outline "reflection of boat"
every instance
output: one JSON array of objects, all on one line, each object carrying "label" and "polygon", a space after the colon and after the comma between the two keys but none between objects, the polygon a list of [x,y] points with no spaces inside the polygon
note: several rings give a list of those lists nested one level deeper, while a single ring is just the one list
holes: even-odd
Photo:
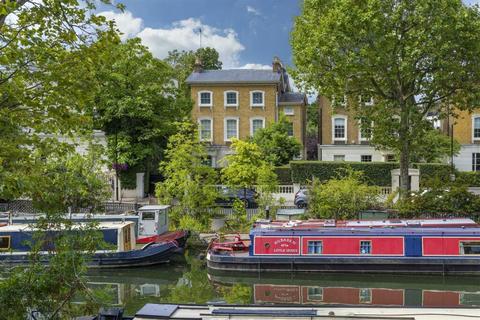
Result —
[{"label": "reflection of boat", "polygon": [[238,239],[225,242],[218,241],[211,244],[207,257],[208,268],[216,270],[282,272],[327,272],[440,274],[480,274],[480,228],[471,219],[432,219],[425,220],[349,221],[339,225],[333,221],[298,221],[263,223],[257,223],[250,233],[250,239],[245,241]]},{"label": "reflection of boat", "polygon": [[[102,233],[104,241],[114,248],[107,250],[99,250],[94,253],[88,263],[88,267],[101,268],[126,267],[134,267],[152,265],[168,262],[171,256],[181,250],[176,241],[169,241],[157,243],[151,243],[146,245],[140,249],[134,249],[135,241],[134,222],[110,222],[108,223],[99,223],[98,230]],[[30,247],[28,243],[33,241],[33,236],[36,231],[32,226],[19,224],[15,225],[9,225],[0,227],[0,262],[14,265],[19,264],[26,264],[30,262],[29,257]],[[51,254],[48,252],[54,250],[55,237],[62,233],[67,232],[72,234],[82,232],[81,228],[82,224],[75,224],[71,230],[54,230],[42,231],[44,236],[44,246],[40,252],[42,261],[47,263]]]},{"label": "reflection of boat", "polygon": [[350,274],[342,275],[312,275],[292,278],[287,275],[267,278],[252,274],[246,277],[232,277],[224,272],[215,272],[208,277],[217,283],[231,285],[241,283],[253,285],[253,292],[254,303],[261,304],[280,304],[287,305],[291,304],[334,305],[354,305],[414,307],[418,306],[427,307],[480,307],[480,287],[469,279],[427,276],[417,277],[378,275],[354,275]]}]

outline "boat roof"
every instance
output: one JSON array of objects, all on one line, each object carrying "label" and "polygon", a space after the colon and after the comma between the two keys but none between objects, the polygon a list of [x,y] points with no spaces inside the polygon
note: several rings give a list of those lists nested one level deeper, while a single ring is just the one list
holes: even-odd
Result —
[{"label": "boat roof", "polygon": [[326,219],[304,220],[278,221],[260,220],[255,223],[254,228],[257,229],[282,229],[295,230],[310,229],[327,228],[331,229],[340,228],[388,228],[393,227],[397,228],[402,227],[434,227],[438,228],[459,227],[480,227],[480,225],[471,219],[467,218],[454,218],[450,219],[396,219],[374,220],[342,220]]},{"label": "boat roof", "polygon": [[[13,224],[9,225],[0,225],[0,232],[7,232],[28,231],[32,231],[36,230],[35,224]],[[99,222],[97,227],[101,230],[112,229],[120,229],[128,225],[135,223],[131,221],[110,221],[108,222]],[[74,223],[72,228],[79,228],[86,225],[86,223]]]},{"label": "boat roof", "polygon": [[473,236],[477,237],[480,236],[480,228],[476,227],[444,227],[440,228],[406,227],[397,228],[393,227],[385,228],[370,228],[330,228],[300,229],[252,229],[250,234],[253,236],[358,236],[366,236],[373,237],[381,235],[392,236],[406,236],[410,235],[415,236]]},{"label": "boat roof", "polygon": [[146,205],[144,206],[143,206],[138,209],[139,211],[154,210],[162,210],[166,209],[170,207],[170,205]]}]

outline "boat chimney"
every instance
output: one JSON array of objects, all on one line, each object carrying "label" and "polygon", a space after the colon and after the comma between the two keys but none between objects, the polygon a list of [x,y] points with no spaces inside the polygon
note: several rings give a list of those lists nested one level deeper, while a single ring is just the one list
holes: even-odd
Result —
[{"label": "boat chimney", "polygon": [[11,211],[9,209],[8,214],[8,225],[13,225],[13,216]]}]

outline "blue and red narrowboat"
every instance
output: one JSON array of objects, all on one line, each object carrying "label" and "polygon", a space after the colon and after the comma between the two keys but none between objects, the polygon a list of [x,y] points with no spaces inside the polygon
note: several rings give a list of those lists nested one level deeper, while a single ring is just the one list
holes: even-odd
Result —
[{"label": "blue and red narrowboat", "polygon": [[423,220],[350,221],[335,222],[331,220],[296,222],[258,222],[251,231],[249,240],[241,240],[238,236],[233,241],[227,242],[216,241],[211,244],[207,256],[208,267],[215,270],[283,272],[287,271],[298,272],[343,272],[366,273],[464,274],[480,274],[480,226],[469,219],[429,219]]}]

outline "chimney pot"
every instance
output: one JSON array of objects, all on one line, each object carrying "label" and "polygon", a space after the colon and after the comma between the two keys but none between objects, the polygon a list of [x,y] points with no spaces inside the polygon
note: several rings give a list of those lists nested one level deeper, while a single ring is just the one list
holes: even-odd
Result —
[{"label": "chimney pot", "polygon": [[195,58],[194,71],[194,72],[199,73],[203,71],[203,65],[201,60],[198,56]]},{"label": "chimney pot", "polygon": [[283,70],[283,66],[280,60],[276,55],[273,59],[272,66],[272,71],[275,72],[282,72]]}]

